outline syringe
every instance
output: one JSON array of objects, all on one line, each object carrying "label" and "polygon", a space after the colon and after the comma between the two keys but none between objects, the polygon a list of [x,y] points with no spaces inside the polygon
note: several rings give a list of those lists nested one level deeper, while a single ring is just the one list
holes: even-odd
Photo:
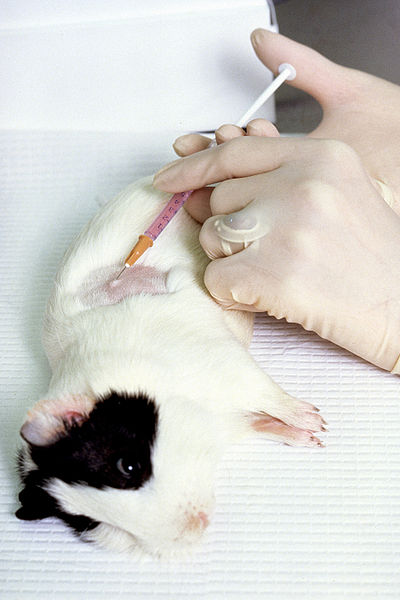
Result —
[{"label": "syringe", "polygon": [[[152,246],[154,242],[175,215],[184,204],[193,192],[193,190],[174,194],[161,212],[157,216],[146,231],[140,236],[138,241],[125,259],[125,263],[123,268],[116,278],[116,281],[121,276],[125,269],[130,267],[143,255],[146,250]],[[290,63],[282,63],[278,69],[278,75],[237,122],[237,126],[242,127],[248,122],[251,117],[282,84],[287,80],[293,80],[296,76],[296,70]],[[214,140],[209,146],[216,145]]]}]

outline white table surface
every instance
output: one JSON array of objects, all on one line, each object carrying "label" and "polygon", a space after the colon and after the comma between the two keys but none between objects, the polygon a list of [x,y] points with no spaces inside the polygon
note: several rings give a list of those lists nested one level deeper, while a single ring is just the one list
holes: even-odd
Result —
[{"label": "white table surface", "polygon": [[326,449],[295,449],[259,439],[249,440],[231,448],[220,466],[217,479],[217,511],[201,548],[187,562],[159,563],[150,558],[140,563],[82,543],[57,519],[29,523],[16,520],[18,486],[14,459],[18,441],[18,431],[25,412],[48,386],[49,370],[40,342],[41,317],[59,259],[74,236],[105,200],[137,177],[151,173],[172,156],[167,133],[157,141],[158,151],[149,140],[131,133],[37,132],[7,132],[0,135],[1,176],[0,265],[1,270],[0,373],[1,414],[0,497],[0,599],[87,598],[182,598],[205,599],[282,598],[286,600],[398,598],[400,586],[400,462],[399,435],[400,427],[399,378],[385,373],[295,325],[258,315],[251,351],[265,370],[291,394],[318,405],[329,424],[329,433],[323,435]]}]

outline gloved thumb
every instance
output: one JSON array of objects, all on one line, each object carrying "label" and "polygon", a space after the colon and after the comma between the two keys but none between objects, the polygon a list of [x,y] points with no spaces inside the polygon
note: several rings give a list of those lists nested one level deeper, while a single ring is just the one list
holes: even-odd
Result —
[{"label": "gloved thumb", "polygon": [[204,277],[205,284],[210,294],[223,308],[228,309],[245,310],[253,312],[265,311],[267,309],[264,302],[265,290],[263,289],[263,279],[256,276],[257,267],[256,263],[258,251],[255,247],[251,246],[244,251],[225,258],[214,260],[207,266]]},{"label": "gloved thumb", "polygon": [[247,248],[268,233],[270,229],[270,223],[274,217],[274,213],[276,202],[271,200],[268,207],[268,211],[264,208],[262,220],[260,217],[260,211],[257,200],[253,200],[241,209],[229,214],[218,214],[207,219],[202,228],[199,237],[200,243],[208,256],[212,259],[214,259],[235,254]]},{"label": "gloved thumb", "polygon": [[324,107],[334,104],[345,96],[351,89],[348,74],[351,70],[334,63],[314,50],[282,35],[262,29],[257,29],[252,32],[251,39],[254,49],[260,61],[274,73],[277,74],[279,65],[286,62],[294,66],[297,74],[295,78],[287,83],[311,95]]}]

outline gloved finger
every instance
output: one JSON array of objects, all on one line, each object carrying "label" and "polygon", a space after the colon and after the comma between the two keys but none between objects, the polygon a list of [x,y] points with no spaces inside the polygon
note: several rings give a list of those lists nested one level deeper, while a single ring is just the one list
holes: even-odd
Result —
[{"label": "gloved finger", "polygon": [[257,265],[253,260],[254,252],[251,247],[238,254],[224,258],[219,258],[210,262],[205,271],[204,280],[206,286],[211,295],[223,308],[228,309],[244,310],[252,312],[261,312],[267,310],[266,298],[268,298],[269,291],[262,282],[266,281],[264,272],[261,277],[257,272]]},{"label": "gloved finger", "polygon": [[282,35],[259,28],[252,32],[251,39],[255,52],[262,63],[276,74],[281,63],[288,62],[296,68],[297,76],[287,83],[310,94],[324,107],[335,105],[339,101],[343,101],[344,97],[351,92],[352,88],[349,79],[349,75],[352,71],[329,60],[314,50]]},{"label": "gloved finger", "polygon": [[258,118],[254,119],[248,123],[246,129],[247,135],[252,136],[277,137],[281,136],[273,123],[265,119]]},{"label": "gloved finger", "polygon": [[[187,212],[198,222],[203,223],[214,214],[236,211],[244,207],[254,196],[258,183],[257,176],[250,178],[243,178],[235,180],[229,180],[215,187],[202,188],[199,190],[195,190],[189,198],[185,205]],[[247,135],[255,135],[269,137],[279,137],[279,133],[275,127],[271,122],[264,119],[259,118],[251,121],[247,127]],[[224,143],[224,141],[245,135],[243,129],[233,125],[228,124],[222,126],[216,130],[215,134],[218,143]]]},{"label": "gloved finger", "polygon": [[215,132],[215,137],[217,144],[225,143],[225,142],[238,137],[244,136],[246,134],[242,128],[232,124],[224,124],[218,128]]},{"label": "gloved finger", "polygon": [[[178,156],[183,157],[208,148],[212,140],[208,137],[197,134],[186,134],[177,138],[173,144],[173,147]],[[278,137],[279,133],[274,125],[270,122],[264,119],[259,118],[251,121],[247,127],[247,135],[256,135],[270,137]],[[235,138],[246,135],[245,131],[241,128],[232,124],[224,124],[215,131],[215,138],[218,145]]]},{"label": "gloved finger", "polygon": [[255,199],[239,210],[225,214],[218,214],[208,219],[204,224],[200,233],[200,242],[207,255],[213,259],[238,253],[247,248],[268,234],[282,213],[282,203],[278,196],[266,203]]},{"label": "gloved finger", "polygon": [[[250,178],[243,178],[236,180],[229,180],[215,187],[202,188],[199,190],[195,190],[189,198],[185,205],[187,212],[198,222],[203,223],[214,214],[236,211],[244,207],[254,196],[258,182],[257,176]],[[269,137],[279,137],[279,133],[272,123],[264,119],[255,119],[247,125],[247,135],[255,135]],[[230,139],[244,135],[244,131],[240,128],[234,125],[222,125],[216,132],[216,138],[221,144]]]},{"label": "gloved finger", "polygon": [[280,138],[271,138],[254,136],[241,136],[211,149],[207,149],[164,166],[154,177],[152,185],[161,190],[171,192],[177,192],[200,188],[210,184],[229,179],[254,175],[276,169],[282,165],[284,161],[297,155],[297,149],[301,146],[303,158],[307,158],[308,149],[311,153],[320,141],[316,139]]},{"label": "gloved finger", "polygon": [[[218,184],[214,187],[210,199],[210,207],[212,215],[218,215],[230,213],[240,210],[254,200],[261,186],[261,179],[265,186],[265,174],[252,176],[235,179],[229,179]],[[271,188],[271,184],[267,187]]]},{"label": "gloved finger", "polygon": [[173,147],[177,155],[182,157],[190,155],[205,149],[209,146],[212,141],[211,139],[205,136],[198,134],[187,134],[177,138],[173,143]]},{"label": "gloved finger", "polygon": [[208,257],[213,260],[219,258],[232,255],[245,249],[248,246],[242,242],[232,243],[220,238],[217,233],[217,226],[221,219],[221,215],[215,215],[206,220],[200,232],[199,237],[200,243]]},{"label": "gloved finger", "polygon": [[212,216],[210,205],[210,197],[213,190],[212,186],[207,188],[202,188],[193,192],[186,202],[184,206],[187,211],[194,219],[200,223],[204,223],[208,218]]}]

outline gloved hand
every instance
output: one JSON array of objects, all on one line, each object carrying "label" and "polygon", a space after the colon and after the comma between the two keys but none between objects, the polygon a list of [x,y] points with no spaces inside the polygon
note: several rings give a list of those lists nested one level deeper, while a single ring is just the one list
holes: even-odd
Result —
[{"label": "gloved hand", "polygon": [[[285,82],[308,93],[321,103],[323,111],[322,121],[309,137],[340,140],[350,145],[360,156],[368,173],[387,202],[400,214],[400,87],[371,75],[335,64],[313,50],[284,36],[261,29],[256,29],[252,34],[251,39],[258,58],[275,73],[282,62],[288,62],[295,66],[297,72],[296,79]],[[175,150],[179,156],[185,156],[206,149],[210,141],[208,138],[194,134],[179,137],[174,144]],[[274,126],[260,119],[251,122],[247,128],[250,136],[275,136],[279,135]],[[244,134],[243,130],[233,125],[225,125],[216,132],[217,143],[222,143]],[[196,199],[196,193],[191,200],[192,205]]]},{"label": "gloved hand", "polygon": [[[176,192],[221,182],[213,191],[202,189],[204,214],[208,199],[212,217],[203,225],[200,240],[207,254],[214,259],[205,272],[205,282],[212,296],[226,308],[261,311],[296,322],[373,363],[385,369],[400,373],[400,221],[395,211],[399,211],[400,174],[398,169],[399,155],[400,121],[393,107],[400,105],[400,91],[396,86],[367,75],[334,65],[316,53],[281,36],[257,30],[261,38],[256,51],[272,69],[282,62],[291,62],[299,73],[293,83],[314,94],[324,107],[324,120],[309,138],[270,138],[262,136],[240,136],[213,149],[197,152],[165,169],[155,178],[155,186],[165,191]],[[223,220],[236,226],[239,217],[242,229],[260,227],[264,235],[244,248],[244,244],[223,241],[217,232]],[[335,139],[314,139],[327,136]]]}]

